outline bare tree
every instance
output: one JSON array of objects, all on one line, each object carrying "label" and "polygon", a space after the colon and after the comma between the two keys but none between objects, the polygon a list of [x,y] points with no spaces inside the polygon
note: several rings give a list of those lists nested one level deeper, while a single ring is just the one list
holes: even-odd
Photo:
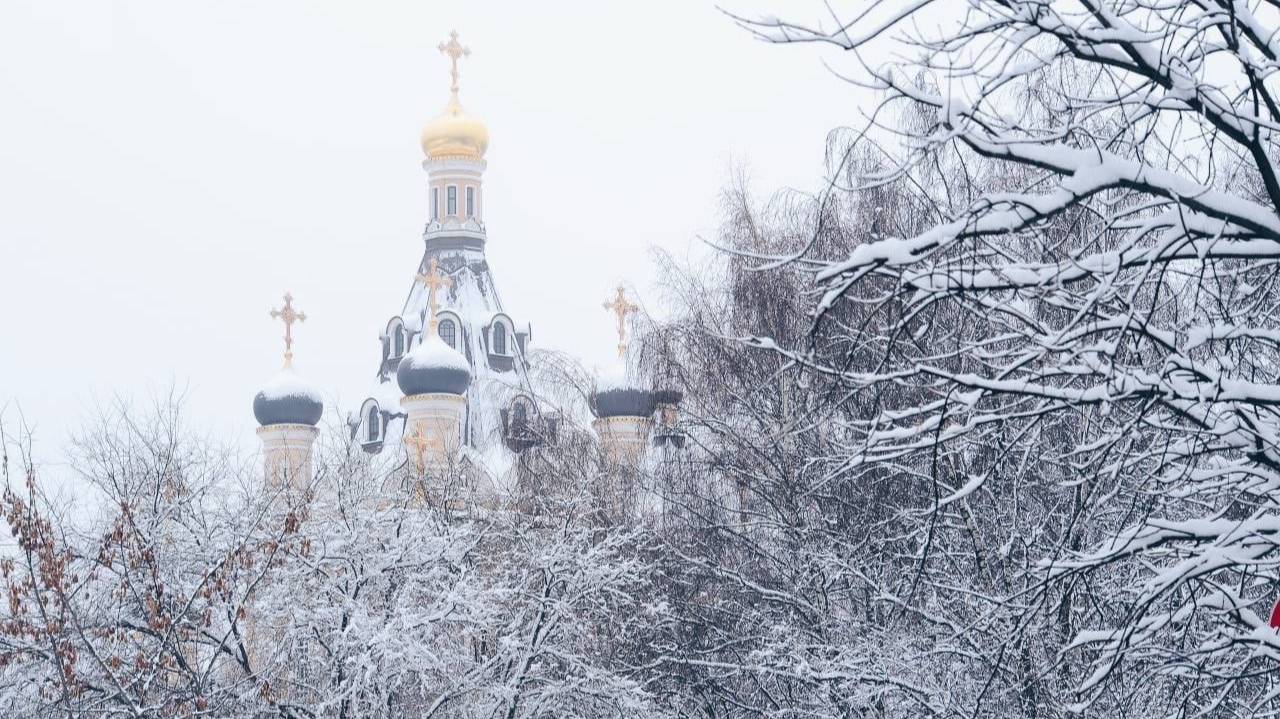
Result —
[{"label": "bare tree", "polygon": [[36,466],[24,461],[22,485],[7,488],[1,505],[18,546],[0,565],[7,602],[0,610],[0,705],[8,716],[420,716],[441,717],[664,716],[631,652],[663,618],[648,597],[653,539],[642,529],[596,526],[589,495],[561,495],[554,514],[528,514],[499,507],[470,518],[424,504],[391,481],[335,428],[317,457],[315,482],[303,492],[274,492],[252,464],[185,431],[176,402],[146,412],[120,405],[80,438],[71,464],[101,497],[79,521],[58,514],[35,478]]},{"label": "bare tree", "polygon": [[[879,359],[834,362],[801,343],[781,348],[782,355],[874,401],[845,454],[851,464],[891,469],[931,494],[926,531],[916,536],[914,579],[897,599],[916,611],[938,612],[923,592],[942,585],[937,556],[957,550],[946,529],[971,511],[1002,512],[1039,502],[1046,523],[1017,534],[976,532],[969,577],[989,571],[988,557],[1024,553],[1029,571],[996,595],[972,594],[986,619],[951,628],[961,641],[990,631],[1006,640],[975,647],[971,662],[1029,713],[1097,712],[1253,716],[1277,712],[1274,676],[1277,640],[1264,619],[1277,594],[1276,521],[1276,273],[1280,249],[1274,134],[1280,115],[1274,95],[1277,8],[1267,2],[1161,2],[1157,0],[977,0],[959,6],[928,2],[864,2],[815,23],[739,18],[745,26],[771,42],[820,42],[843,49],[884,100],[847,146],[878,159],[876,168],[852,162],[834,176],[833,191],[858,198],[890,188],[910,195],[924,214],[879,224],[878,234],[836,259],[811,254],[797,265],[812,270],[819,289],[813,333],[834,322]],[[1054,676],[1068,679],[1070,688],[1052,692]]]}]

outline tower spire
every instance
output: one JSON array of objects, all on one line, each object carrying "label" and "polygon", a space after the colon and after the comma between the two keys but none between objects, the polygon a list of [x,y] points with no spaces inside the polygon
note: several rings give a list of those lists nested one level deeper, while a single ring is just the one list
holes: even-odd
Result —
[{"label": "tower spire", "polygon": [[285,326],[284,341],[285,339],[284,368],[292,368],[292,326],[295,321],[300,322],[306,320],[306,314],[295,310],[292,304],[293,299],[291,293],[287,292],[283,295],[284,303],[282,309],[271,309],[270,316],[274,319],[281,319]]},{"label": "tower spire", "polygon": [[604,303],[603,308],[615,314],[617,319],[618,349],[619,358],[624,358],[627,346],[626,339],[626,318],[640,309],[638,306],[628,301],[626,297],[624,286],[620,283],[616,289],[616,295],[613,300]]},{"label": "tower spire", "polygon": [[455,100],[459,91],[459,78],[458,63],[459,59],[470,55],[470,49],[458,43],[458,31],[453,30],[447,43],[442,42],[438,46],[439,51],[451,58],[451,66],[450,70],[451,82],[450,90]]}]

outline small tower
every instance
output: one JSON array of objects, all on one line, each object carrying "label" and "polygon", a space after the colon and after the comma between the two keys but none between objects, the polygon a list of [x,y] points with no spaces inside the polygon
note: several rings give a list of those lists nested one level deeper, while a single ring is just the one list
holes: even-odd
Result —
[{"label": "small tower", "polygon": [[470,54],[470,49],[458,43],[458,33],[453,31],[447,43],[441,43],[437,48],[450,59],[450,98],[444,111],[425,125],[421,134],[421,147],[425,156],[423,166],[428,175],[429,219],[425,236],[428,246],[440,243],[481,250],[484,244],[482,178],[486,165],[484,158],[489,142],[488,130],[482,121],[466,112],[460,103],[458,60]]},{"label": "small tower", "polygon": [[254,415],[261,426],[256,432],[263,442],[264,475],[268,488],[303,492],[311,483],[313,444],[318,433],[316,426],[323,413],[323,404],[319,394],[312,385],[295,374],[292,365],[292,324],[306,320],[305,313],[296,311],[292,304],[292,295],[285,293],[283,309],[271,309],[271,317],[281,319],[285,326],[284,368],[258,392],[253,401]]},{"label": "small tower", "polygon": [[619,341],[618,347],[619,363],[598,379],[591,397],[592,410],[596,416],[593,427],[600,439],[605,460],[612,465],[633,468],[639,467],[645,458],[653,425],[652,416],[656,406],[653,393],[630,379],[627,370],[626,318],[639,308],[627,300],[623,286],[619,285],[614,299],[603,304],[605,309],[616,315]]},{"label": "small tower", "polygon": [[428,290],[429,323],[426,337],[399,362],[396,375],[399,386],[405,396],[401,400],[401,405],[407,414],[404,439],[409,457],[415,470],[420,474],[447,468],[455,462],[463,442],[463,428],[467,404],[465,395],[471,381],[471,369],[465,357],[439,337],[437,332],[439,304],[437,298],[438,289],[449,286],[450,280],[440,274],[437,262],[433,259],[430,264],[430,273],[416,277]]}]

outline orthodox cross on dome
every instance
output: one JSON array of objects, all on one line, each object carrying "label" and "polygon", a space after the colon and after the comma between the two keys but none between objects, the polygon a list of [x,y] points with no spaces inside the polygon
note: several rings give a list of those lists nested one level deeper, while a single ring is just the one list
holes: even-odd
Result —
[{"label": "orthodox cross on dome", "polygon": [[292,335],[292,326],[295,321],[300,322],[306,320],[306,314],[295,310],[292,304],[292,295],[288,291],[283,296],[284,304],[282,309],[271,309],[270,316],[274,319],[281,319],[286,327],[284,337],[286,348],[284,355],[284,366],[290,369],[293,355],[291,348],[293,340]]},{"label": "orthodox cross on dome", "polygon": [[431,258],[428,273],[424,274],[419,273],[415,275],[415,280],[422,283],[428,290],[428,305],[430,314],[429,329],[433,334],[436,330],[438,323],[437,315],[439,310],[439,305],[437,297],[438,288],[449,288],[453,287],[453,281],[446,275],[440,273],[437,258]]},{"label": "orthodox cross on dome", "polygon": [[451,92],[456,96],[459,90],[459,83],[458,60],[463,57],[470,55],[470,48],[461,45],[458,41],[458,34],[456,30],[451,31],[449,43],[440,43],[438,46],[439,51],[451,58],[451,67],[450,71],[451,79]]},{"label": "orthodox cross on dome", "polygon": [[618,349],[619,357],[624,358],[627,346],[626,339],[626,322],[627,316],[638,311],[639,307],[627,300],[623,284],[619,284],[616,289],[616,295],[613,300],[602,304],[605,309],[615,314],[617,318],[617,331],[619,340]]}]

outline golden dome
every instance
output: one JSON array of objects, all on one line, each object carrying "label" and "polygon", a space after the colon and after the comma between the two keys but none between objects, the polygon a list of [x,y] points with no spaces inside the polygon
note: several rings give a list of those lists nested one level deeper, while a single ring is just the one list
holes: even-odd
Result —
[{"label": "golden dome", "polygon": [[444,112],[426,124],[421,133],[421,146],[428,159],[438,159],[446,157],[461,157],[469,159],[482,159],[486,151],[489,140],[487,128],[483,122],[466,113],[462,107],[455,92]]},{"label": "golden dome", "polygon": [[444,112],[429,122],[423,129],[421,136],[421,146],[428,159],[439,159],[449,157],[457,157],[480,160],[487,149],[489,137],[486,126],[479,120],[468,115],[463,109],[458,98],[459,85],[458,60],[470,54],[470,49],[458,43],[458,33],[453,31],[448,42],[439,44],[438,50],[450,58],[451,95],[449,103]]}]

